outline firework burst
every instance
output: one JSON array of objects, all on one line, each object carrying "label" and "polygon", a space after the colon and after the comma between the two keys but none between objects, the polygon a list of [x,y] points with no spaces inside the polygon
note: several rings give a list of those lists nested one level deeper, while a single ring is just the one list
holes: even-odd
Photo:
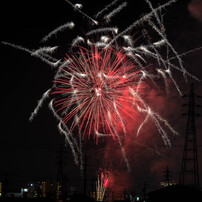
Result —
[{"label": "firework burst", "polygon": [[[136,114],[142,114],[144,117],[142,121],[138,126],[136,136],[140,134],[143,127],[147,124],[150,119],[155,124],[166,146],[172,146],[167,133],[178,134],[170,125],[169,123],[156,112],[154,112],[144,98],[143,93],[145,84],[153,85],[157,87],[159,80],[163,80],[167,93],[168,91],[168,79],[172,81],[180,95],[182,94],[174,77],[175,70],[181,72],[185,79],[189,76],[197,80],[197,78],[188,73],[183,66],[181,56],[187,55],[184,53],[179,55],[167,39],[163,22],[162,14],[162,10],[177,0],[171,0],[166,3],[155,8],[149,0],[144,1],[150,9],[150,12],[141,17],[119,33],[118,27],[100,26],[100,22],[108,24],[114,16],[127,6],[127,1],[117,6],[118,0],[114,1],[95,14],[95,20],[84,12],[83,13],[81,4],[74,4],[66,0],[71,6],[89,22],[95,26],[83,36],[77,36],[73,38],[71,46],[66,52],[65,59],[54,57],[54,53],[58,47],[44,47],[34,50],[26,48],[6,42],[2,43],[24,51],[31,55],[39,58],[43,61],[56,69],[53,86],[44,93],[39,101],[37,106],[31,115],[30,120],[34,118],[45,100],[50,97],[49,107],[59,122],[58,127],[59,131],[64,134],[67,142],[70,145],[76,164],[83,165],[82,156],[82,142],[83,138],[92,136],[97,140],[104,136],[109,136],[118,141],[123,157],[128,168],[130,170],[129,164],[125,150],[123,146],[123,140],[127,135],[127,122],[129,116],[135,123],[136,119]],[[73,29],[76,25],[72,21],[64,24],[55,29],[43,38],[41,42],[45,42],[54,35],[65,29]],[[140,29],[141,36],[134,39],[130,34],[134,28]],[[146,29],[145,24],[158,36],[158,40],[153,41],[150,32]],[[163,48],[164,55],[160,54]]]},{"label": "firework burst", "polygon": [[78,53],[71,55],[67,55],[66,59],[70,63],[63,68],[60,68],[61,73],[55,81],[55,85],[52,94],[56,95],[53,105],[57,110],[55,111],[63,116],[63,123],[66,124],[73,118],[73,125],[71,132],[72,132],[76,125],[80,125],[79,129],[83,136],[87,135],[89,136],[93,134],[97,137],[105,135],[110,135],[116,138],[117,134],[116,125],[120,122],[124,134],[126,134],[125,124],[126,120],[124,119],[124,115],[131,116],[129,112],[133,105],[136,105],[138,100],[136,96],[132,94],[130,88],[135,90],[141,73],[130,58],[121,51],[116,51],[111,48],[104,49],[100,49],[94,46],[92,46],[90,50],[80,47]]}]

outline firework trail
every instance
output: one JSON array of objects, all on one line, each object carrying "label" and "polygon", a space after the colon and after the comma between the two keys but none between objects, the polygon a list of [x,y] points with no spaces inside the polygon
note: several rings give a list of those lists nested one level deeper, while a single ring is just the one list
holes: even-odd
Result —
[{"label": "firework trail", "polygon": [[108,14],[104,16],[104,19],[107,21],[105,22],[110,22],[111,18],[117,14],[119,12],[125,7],[127,6],[127,2],[123,2],[122,4],[118,6],[118,7]]},{"label": "firework trail", "polygon": [[105,7],[105,8],[98,12],[95,16],[95,18],[97,18],[101,15],[111,7],[116,4],[119,0],[114,0],[114,1],[106,6]]},{"label": "firework trail", "polygon": [[96,25],[98,25],[98,21],[95,20],[89,16],[85,13],[80,10],[81,7],[82,9],[82,5],[80,4],[73,4],[68,0],[64,0],[71,5],[74,9],[80,13],[82,14],[80,15],[82,15],[88,19]]},{"label": "firework trail", "polygon": [[68,28],[71,29],[73,29],[75,25],[73,22],[67,22],[69,23],[65,23],[65,24],[60,26],[52,31],[40,41],[44,42],[47,41],[51,36],[59,32],[60,31],[61,31]]},{"label": "firework trail", "polygon": [[51,89],[47,90],[42,96],[42,97],[38,102],[38,104],[34,111],[34,113],[33,111],[30,117],[29,120],[32,121],[35,115],[38,113],[39,109],[42,105],[45,99],[48,98],[48,97],[50,93]]},{"label": "firework trail", "polygon": [[[163,79],[167,92],[168,88],[167,78],[172,81],[180,95],[182,94],[174,76],[175,71],[181,72],[186,80],[187,76],[197,79],[196,77],[187,72],[183,66],[181,57],[193,51],[178,54],[166,37],[164,25],[162,19],[162,10],[177,1],[171,0],[166,3],[155,8],[149,0],[144,0],[151,11],[135,21],[130,25],[119,33],[118,27],[103,26],[98,27],[100,23],[92,18],[81,10],[82,4],[73,4],[68,0],[64,0],[69,4],[86,19],[96,27],[88,30],[85,36],[77,36],[72,39],[72,43],[70,48],[67,52],[65,58],[55,58],[54,53],[58,47],[41,47],[35,50],[31,50],[17,45],[6,42],[1,43],[24,51],[48,64],[56,69],[53,84],[51,88],[43,94],[36,107],[31,115],[30,120],[34,118],[45,100],[50,99],[49,107],[58,121],[58,130],[65,135],[66,141],[70,147],[76,164],[83,166],[82,155],[82,140],[86,137],[94,137],[97,143],[99,138],[108,136],[118,141],[122,154],[129,171],[130,166],[124,146],[123,142],[127,135],[127,123],[128,117],[135,122],[136,120],[135,114],[142,114],[144,117],[138,127],[136,136],[140,136],[142,129],[149,121],[153,121],[162,138],[163,141],[166,146],[171,146],[168,132],[176,135],[178,134],[165,119],[160,116],[157,112],[153,111],[149,105],[144,99],[143,93],[145,84],[153,82],[154,86],[158,86],[158,81]],[[113,17],[130,3],[124,2],[117,7],[111,10],[110,9],[117,4],[118,0],[115,0],[100,11],[95,14],[95,18],[108,23]],[[72,29],[76,26],[72,21],[60,26],[52,31],[41,40],[43,42],[47,41],[54,35],[64,30]],[[130,34],[134,28],[142,30],[141,41],[142,45],[136,45],[141,39],[134,39]],[[145,27],[145,24],[150,26],[160,39],[154,42]],[[167,51],[166,57],[159,52],[164,48]],[[172,57],[168,54],[172,52]],[[102,14],[108,11],[108,14]],[[171,62],[175,60],[175,64]]]},{"label": "firework trail", "polygon": [[98,172],[98,176],[96,184],[96,201],[103,201],[105,194],[107,186],[108,188],[109,182],[108,173],[106,173],[102,171],[99,174]]}]

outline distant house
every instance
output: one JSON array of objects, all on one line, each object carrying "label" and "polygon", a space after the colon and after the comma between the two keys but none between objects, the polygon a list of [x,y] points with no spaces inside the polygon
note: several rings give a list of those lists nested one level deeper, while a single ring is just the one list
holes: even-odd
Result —
[{"label": "distant house", "polygon": [[23,189],[21,189],[20,193],[19,190],[14,190],[6,193],[6,198],[23,198]]}]

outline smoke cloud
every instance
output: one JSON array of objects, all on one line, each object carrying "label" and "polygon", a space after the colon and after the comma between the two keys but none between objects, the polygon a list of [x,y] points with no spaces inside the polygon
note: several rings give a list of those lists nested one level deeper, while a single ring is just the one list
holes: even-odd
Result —
[{"label": "smoke cloud", "polygon": [[192,16],[199,20],[201,23],[202,21],[202,0],[192,0],[190,4],[189,3],[188,8]]}]

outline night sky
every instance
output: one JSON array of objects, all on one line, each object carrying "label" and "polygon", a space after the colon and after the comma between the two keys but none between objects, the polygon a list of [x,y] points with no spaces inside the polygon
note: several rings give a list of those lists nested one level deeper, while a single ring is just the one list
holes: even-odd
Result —
[{"label": "night sky", "polygon": [[[35,119],[30,124],[29,119],[31,113],[36,106],[38,100],[45,91],[51,87],[55,71],[40,60],[31,56],[27,53],[1,44],[1,125],[0,148],[0,180],[7,176],[8,183],[11,188],[38,180],[55,179],[57,175],[57,157],[60,149],[65,143],[64,136],[57,131],[57,121],[48,108],[48,101],[46,101]],[[120,177],[114,180],[120,190],[125,188],[141,190],[145,182],[149,184],[151,190],[159,187],[159,183],[163,180],[163,171],[169,166],[174,181],[178,182],[180,172],[186,124],[186,116],[180,116],[188,110],[181,105],[188,103],[188,99],[181,98],[171,83],[169,95],[159,92],[155,89],[151,89],[147,95],[153,110],[164,116],[180,134],[179,136],[171,136],[172,148],[165,148],[158,132],[151,124],[143,131],[142,140],[144,147],[137,146],[132,140],[125,143],[126,149],[133,171],[129,174],[119,160],[113,160],[113,156],[119,155],[117,143],[110,141],[96,145],[94,140],[85,140],[84,149],[88,158],[88,180],[90,184],[97,170],[107,157],[113,161],[110,165],[116,166],[114,173]],[[1,17],[1,41],[5,41],[31,49],[35,49],[39,47],[61,45],[64,49],[77,36],[87,32],[91,27],[86,19],[73,9],[64,0],[54,1],[43,0],[29,1],[16,1],[12,0],[3,2]],[[202,0],[179,0],[163,11],[165,26],[168,39],[178,52],[182,53],[202,46]],[[127,7],[114,17],[109,25],[119,27],[120,31],[125,29],[141,15],[149,11],[148,7],[143,0],[129,0]],[[202,51],[199,50],[183,57],[184,65],[189,72],[202,80]],[[71,152],[67,145],[64,169],[70,184],[79,183],[80,176],[79,169],[74,164]],[[71,1],[75,3],[83,3],[83,11],[92,16],[110,2],[106,0],[98,1]],[[188,95],[191,82],[195,83],[195,90],[197,94],[202,96],[202,87],[201,83],[188,78],[187,83],[177,71],[175,77],[183,93]],[[198,115],[196,122],[200,181],[202,186],[202,118]],[[42,38],[58,26],[70,21],[74,21],[76,25],[75,29],[58,33],[45,43],[39,43]],[[166,0],[152,1],[154,5],[162,4]],[[197,104],[202,105],[202,99],[196,99]],[[202,108],[197,108],[197,113],[202,114]],[[137,31],[132,29],[132,33]]]}]

